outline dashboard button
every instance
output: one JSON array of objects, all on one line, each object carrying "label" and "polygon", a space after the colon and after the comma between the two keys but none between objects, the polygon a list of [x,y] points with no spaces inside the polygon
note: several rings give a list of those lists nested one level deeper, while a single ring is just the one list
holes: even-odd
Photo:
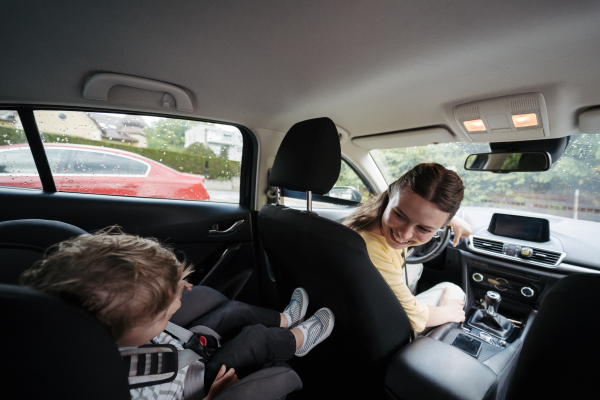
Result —
[{"label": "dashboard button", "polygon": [[515,256],[517,254],[516,251],[516,246],[514,245],[508,245],[507,249],[506,250],[506,255],[511,256]]},{"label": "dashboard button", "polygon": [[472,275],[472,279],[476,282],[481,282],[484,278],[485,277],[481,274],[479,273],[475,273]]}]

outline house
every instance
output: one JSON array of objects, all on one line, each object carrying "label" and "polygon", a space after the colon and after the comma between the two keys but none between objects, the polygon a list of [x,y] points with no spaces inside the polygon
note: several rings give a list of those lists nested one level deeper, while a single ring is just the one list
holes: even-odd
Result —
[{"label": "house", "polygon": [[125,142],[130,145],[137,147],[147,147],[147,135],[143,130],[147,125],[141,117],[131,115],[127,116],[122,116],[118,114],[96,113],[89,113],[90,117],[101,127],[102,135],[100,140],[109,140],[119,142]]},{"label": "house", "polygon": [[223,128],[218,125],[215,126],[199,124],[185,131],[185,148],[196,142],[202,143],[206,147],[211,149],[217,156],[227,158],[234,161],[241,161],[242,155],[243,139],[241,134],[238,130],[234,130],[230,127]]},{"label": "house", "polygon": [[102,131],[99,125],[86,113],[75,111],[61,111],[39,110],[35,112],[35,118],[37,122],[40,133],[46,133],[79,137],[92,140],[101,140]]}]

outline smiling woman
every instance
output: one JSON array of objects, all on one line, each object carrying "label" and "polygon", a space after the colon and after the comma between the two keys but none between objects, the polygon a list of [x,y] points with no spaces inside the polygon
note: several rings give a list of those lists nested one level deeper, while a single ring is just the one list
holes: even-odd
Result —
[{"label": "smiling woman", "polygon": [[[387,190],[358,209],[349,217],[345,224],[360,233],[366,243],[370,259],[380,272],[400,301],[408,316],[413,330],[421,333],[426,327],[435,326],[448,322],[462,322],[465,317],[464,308],[465,294],[458,286],[448,282],[441,283],[415,297],[416,281],[420,276],[424,266],[420,265],[407,274],[405,262],[407,248],[424,244],[430,241],[437,230],[450,223],[458,209],[464,196],[464,185],[456,173],[438,164],[430,164],[419,164],[390,185]],[[411,281],[407,280],[407,275],[411,276]]]}]

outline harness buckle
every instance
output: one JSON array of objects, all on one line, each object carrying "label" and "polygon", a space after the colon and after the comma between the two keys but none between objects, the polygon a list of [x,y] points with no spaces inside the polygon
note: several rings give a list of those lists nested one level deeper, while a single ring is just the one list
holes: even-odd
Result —
[{"label": "harness buckle", "polygon": [[188,349],[192,350],[202,358],[199,361],[206,364],[212,357],[216,352],[218,348],[218,342],[216,338],[212,336],[198,333],[194,333],[192,337],[183,345],[184,349]]}]

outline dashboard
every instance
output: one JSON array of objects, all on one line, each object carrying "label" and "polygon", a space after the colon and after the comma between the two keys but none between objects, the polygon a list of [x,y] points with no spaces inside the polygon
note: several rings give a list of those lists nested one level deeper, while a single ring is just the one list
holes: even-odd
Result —
[{"label": "dashboard", "polygon": [[[504,209],[471,207],[461,207],[463,218],[472,226],[473,234],[468,246],[470,251],[512,261],[522,265],[533,265],[537,267],[554,268],[558,271],[571,272],[600,272],[600,258],[598,252],[600,245],[600,223],[554,216],[543,214]],[[501,213],[519,216],[541,218],[547,219],[550,225],[549,240],[542,243],[511,238],[492,234],[488,230],[493,213]],[[530,259],[525,259],[516,254],[507,254],[504,244],[532,248],[535,256]],[[535,257],[537,248],[541,257]],[[492,246],[484,246],[485,243]],[[501,244],[500,248],[497,244]]]}]

